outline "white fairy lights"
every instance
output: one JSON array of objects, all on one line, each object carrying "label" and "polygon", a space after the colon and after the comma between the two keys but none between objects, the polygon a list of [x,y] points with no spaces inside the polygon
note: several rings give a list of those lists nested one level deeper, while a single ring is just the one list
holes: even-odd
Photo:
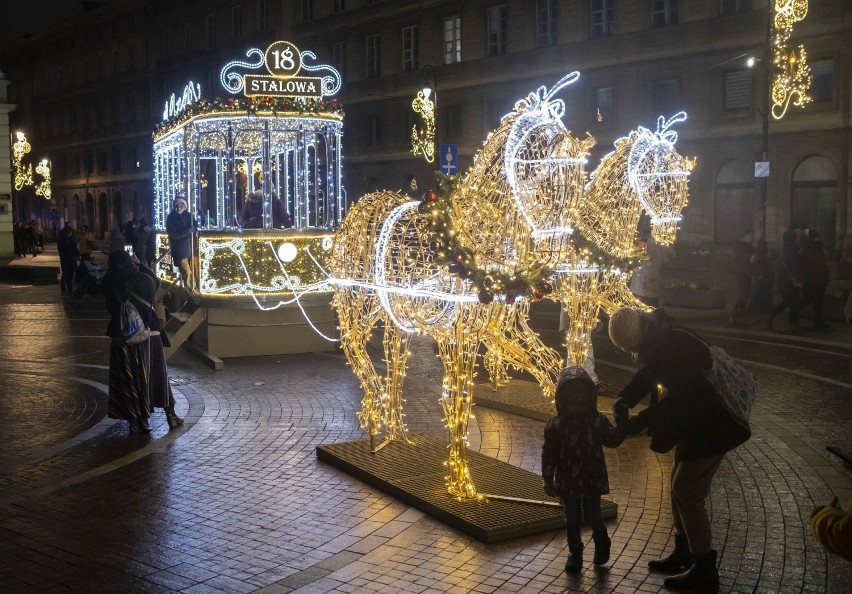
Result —
[{"label": "white fairy lights", "polygon": [[16,133],[16,141],[13,145],[12,162],[14,174],[14,189],[20,191],[23,187],[34,184],[32,168],[31,164],[24,165],[23,160],[26,155],[31,152],[31,147],[24,133],[20,131]]}]

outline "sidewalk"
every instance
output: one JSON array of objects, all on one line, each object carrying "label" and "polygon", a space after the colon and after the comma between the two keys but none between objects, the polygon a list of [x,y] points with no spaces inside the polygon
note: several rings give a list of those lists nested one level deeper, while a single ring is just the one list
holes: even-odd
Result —
[{"label": "sidewalk", "polygon": [[[223,371],[213,371],[181,351],[168,364],[184,427],[169,432],[162,410],[154,412],[152,436],[128,435],[126,422],[106,418],[109,339],[104,336],[107,319],[102,299],[65,299],[49,287],[4,285],[0,295],[0,411],[0,591],[18,594],[51,592],[242,593],[446,592],[459,593],[665,592],[661,575],[648,573],[647,562],[671,548],[671,514],[667,485],[671,456],[651,453],[644,435],[606,452],[611,491],[607,498],[618,504],[618,516],[607,524],[613,540],[612,560],[603,570],[586,563],[580,576],[565,575],[566,536],[559,530],[487,546],[317,460],[316,446],[365,438],[356,421],[363,390],[339,353],[229,359]],[[724,328],[722,312],[677,311],[672,314],[747,361],[760,380],[760,395],[752,420],[753,438],[726,457],[708,501],[724,593],[849,592],[852,564],[827,554],[810,535],[805,523],[813,507],[850,494],[850,475],[825,449],[826,444],[852,444],[848,329],[839,327],[819,337],[795,337],[758,330]],[[544,423],[476,405],[469,429],[471,450],[538,473]],[[447,438],[439,403],[441,371],[430,340],[414,339],[406,383],[406,419],[410,431]],[[606,336],[595,336],[599,372],[608,385],[622,385],[630,369],[606,349]],[[584,528],[583,541],[592,550],[591,533]]]}]

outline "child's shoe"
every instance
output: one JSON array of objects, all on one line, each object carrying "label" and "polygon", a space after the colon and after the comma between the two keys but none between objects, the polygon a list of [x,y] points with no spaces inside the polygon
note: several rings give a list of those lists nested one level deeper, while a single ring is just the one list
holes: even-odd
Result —
[{"label": "child's shoe", "polygon": [[582,557],[583,545],[579,544],[580,545],[569,545],[569,549],[570,553],[565,565],[565,572],[573,574],[579,573],[581,571],[583,559]]},{"label": "child's shoe", "polygon": [[593,565],[603,565],[607,563],[610,558],[611,542],[611,538],[607,537],[604,539],[599,540],[595,539],[595,551],[593,559]]}]

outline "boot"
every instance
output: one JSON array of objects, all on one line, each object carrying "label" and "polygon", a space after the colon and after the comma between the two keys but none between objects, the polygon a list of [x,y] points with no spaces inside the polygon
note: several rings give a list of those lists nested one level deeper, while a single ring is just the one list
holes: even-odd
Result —
[{"label": "boot", "polygon": [[607,563],[610,557],[611,543],[611,539],[608,537],[600,540],[595,539],[595,550],[593,560],[593,564],[598,565],[603,565]]},{"label": "boot", "polygon": [[569,544],[569,551],[570,553],[565,565],[565,572],[573,574],[579,573],[581,571],[583,559],[582,556],[583,546],[581,542],[573,545]]},{"label": "boot", "polygon": [[689,550],[687,536],[675,534],[675,546],[674,551],[667,556],[657,560],[649,561],[648,566],[651,571],[666,573],[673,573],[684,570],[689,568],[692,563],[692,556]]},{"label": "boot", "polygon": [[718,570],[716,566],[717,554],[716,550],[712,550],[707,553],[696,555],[693,563],[689,570],[681,574],[666,578],[664,582],[664,587],[673,590],[686,590],[706,592],[718,592],[719,580]]},{"label": "boot", "polygon": [[183,424],[183,419],[178,416],[177,415],[174,409],[174,406],[164,408],[169,428],[172,429],[179,427]]}]

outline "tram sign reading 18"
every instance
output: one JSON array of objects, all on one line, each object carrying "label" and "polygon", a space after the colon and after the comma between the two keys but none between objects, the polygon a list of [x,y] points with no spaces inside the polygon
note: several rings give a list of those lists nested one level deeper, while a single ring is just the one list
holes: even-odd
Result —
[{"label": "tram sign reading 18", "polygon": [[246,96],[271,96],[317,98],[322,97],[322,77],[315,77],[297,76],[302,68],[300,52],[292,43],[285,41],[276,41],[266,49],[264,60],[265,65],[271,76],[245,74],[245,88],[244,92]]}]

